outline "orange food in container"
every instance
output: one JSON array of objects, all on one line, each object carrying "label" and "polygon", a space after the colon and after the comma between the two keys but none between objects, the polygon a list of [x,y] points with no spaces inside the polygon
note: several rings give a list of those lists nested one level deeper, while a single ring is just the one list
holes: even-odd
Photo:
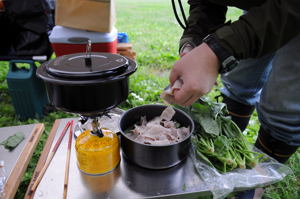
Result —
[{"label": "orange food in container", "polygon": [[100,174],[104,174],[111,171],[119,164],[120,160],[120,153],[119,149],[120,149],[119,139],[117,135],[113,132],[107,129],[101,129],[103,135],[102,137],[95,134],[90,130],[85,131],[77,137],[75,145],[77,158],[77,163],[80,170],[85,173],[95,175]]}]

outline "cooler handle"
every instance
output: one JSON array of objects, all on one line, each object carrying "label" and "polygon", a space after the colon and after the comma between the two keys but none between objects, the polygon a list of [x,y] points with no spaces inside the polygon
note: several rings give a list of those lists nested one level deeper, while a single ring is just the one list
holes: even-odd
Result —
[{"label": "cooler handle", "polygon": [[85,37],[70,37],[69,39],[68,37],[68,41],[71,43],[78,44],[83,44],[84,42],[84,44],[88,42],[90,39]]},{"label": "cooler handle", "polygon": [[34,61],[30,60],[11,60],[9,65],[10,65],[9,69],[12,73],[13,72],[21,69],[19,68],[15,65],[18,63],[22,63],[29,64],[30,66],[30,68],[29,69],[23,68],[22,69],[24,70],[28,70],[26,71],[34,73],[36,69]]}]

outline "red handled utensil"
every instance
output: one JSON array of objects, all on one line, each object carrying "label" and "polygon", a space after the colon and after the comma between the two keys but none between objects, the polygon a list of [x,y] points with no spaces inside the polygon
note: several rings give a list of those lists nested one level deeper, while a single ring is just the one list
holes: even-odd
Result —
[{"label": "red handled utensil", "polygon": [[73,133],[73,126],[74,120],[71,121],[71,122],[69,134],[68,147],[67,151],[67,155],[65,171],[64,185],[64,189],[63,198],[66,199],[67,197],[68,183],[69,173],[70,161],[71,149]]},{"label": "red handled utensil", "polygon": [[44,166],[41,171],[36,180],[30,189],[29,194],[35,193],[34,192],[39,184],[42,178],[55,154],[59,146],[67,131],[67,130],[71,124],[71,121],[69,121],[64,128],[61,134],[54,147],[49,156],[49,157],[46,162]]}]

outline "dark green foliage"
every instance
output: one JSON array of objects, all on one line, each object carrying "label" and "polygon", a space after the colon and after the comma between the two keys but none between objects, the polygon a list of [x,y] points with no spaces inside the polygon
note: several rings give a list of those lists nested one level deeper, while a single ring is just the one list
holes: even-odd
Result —
[{"label": "dark green foliage", "polygon": [[227,116],[228,112],[226,108],[225,104],[208,101],[200,100],[191,106],[182,109],[192,116],[193,119],[199,127],[195,135],[192,140],[195,147],[196,153],[200,159],[204,160],[207,164],[216,168],[219,172],[224,173],[232,170],[236,168],[254,168],[262,154],[253,152],[251,146],[235,123]]}]

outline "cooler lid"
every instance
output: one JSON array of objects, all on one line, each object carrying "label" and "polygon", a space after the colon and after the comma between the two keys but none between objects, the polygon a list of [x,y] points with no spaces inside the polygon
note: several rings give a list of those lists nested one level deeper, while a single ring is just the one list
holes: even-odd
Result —
[{"label": "cooler lid", "polygon": [[70,79],[92,79],[113,76],[119,75],[123,73],[128,68],[129,64],[128,60],[124,57],[120,55],[115,54],[103,53],[91,53],[89,56],[85,53],[77,53],[75,54],[71,54],[62,56],[57,58],[54,62],[50,62],[46,67],[47,72],[52,75],[63,78]]},{"label": "cooler lid", "polygon": [[73,44],[77,44],[86,43],[83,41],[89,40],[93,43],[105,43],[112,42],[117,39],[118,33],[116,28],[114,27],[111,32],[96,32],[92,31],[82,30],[71,28],[60,26],[55,26],[52,30],[51,35],[50,33],[49,39],[51,43],[60,43]]}]

